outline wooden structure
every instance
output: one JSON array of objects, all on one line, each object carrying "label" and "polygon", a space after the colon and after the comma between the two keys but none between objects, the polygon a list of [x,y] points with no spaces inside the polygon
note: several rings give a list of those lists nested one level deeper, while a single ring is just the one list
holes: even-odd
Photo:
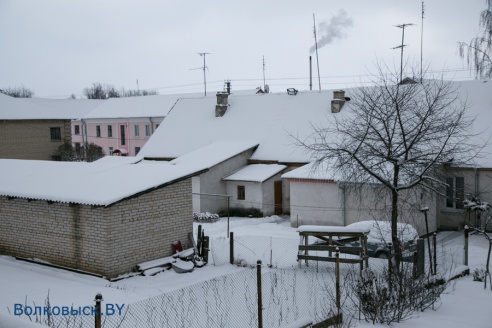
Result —
[{"label": "wooden structure", "polygon": [[[339,258],[340,263],[345,263],[360,264],[360,269],[364,269],[364,261],[366,268],[368,267],[367,244],[367,237],[369,230],[365,230],[353,228],[329,226],[304,225],[297,228],[298,233],[299,231],[300,241],[297,259],[300,268],[303,259],[308,266],[308,260],[330,262],[336,262],[336,258],[334,254],[338,249],[340,253],[352,254],[359,256],[352,258]],[[328,256],[319,256],[309,255],[309,251],[326,251]],[[314,237],[322,241],[319,243],[309,244],[309,237]],[[357,242],[361,246],[346,246],[346,243]]]}]

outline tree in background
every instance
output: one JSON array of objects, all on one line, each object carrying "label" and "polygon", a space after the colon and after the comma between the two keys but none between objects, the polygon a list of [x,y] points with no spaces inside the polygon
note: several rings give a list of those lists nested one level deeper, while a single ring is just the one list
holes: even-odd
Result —
[{"label": "tree in background", "polygon": [[492,76],[492,4],[492,0],[486,0],[487,8],[480,15],[479,23],[481,31],[478,36],[472,39],[469,43],[463,42],[459,42],[459,54],[461,58],[466,59],[467,65],[475,71],[476,78],[488,78]]},{"label": "tree in background", "polygon": [[133,89],[126,90],[123,88],[118,91],[113,85],[104,85],[100,83],[95,83],[89,88],[85,88],[82,93],[89,99],[103,99],[124,97],[145,96],[153,95],[157,95],[159,93],[155,90],[131,90]]},{"label": "tree in background", "polygon": [[8,95],[12,97],[21,98],[32,98],[35,94],[34,90],[32,90],[23,86],[19,86],[21,87],[8,87],[0,90],[1,93]]},{"label": "tree in background", "polygon": [[372,81],[373,86],[354,89],[346,110],[334,115],[335,122],[324,125],[313,125],[313,134],[304,140],[297,139],[297,144],[310,153],[316,169],[328,169],[334,173],[339,181],[351,182],[367,192],[369,187],[371,193],[380,192],[380,202],[387,205],[386,217],[391,221],[391,237],[395,252],[396,268],[399,267],[402,253],[398,236],[397,223],[406,210],[410,201],[414,201],[414,207],[419,205],[420,197],[406,198],[408,194],[418,195],[422,192],[429,192],[433,195],[444,187],[445,164],[460,164],[469,163],[477,151],[477,147],[470,144],[470,130],[472,121],[464,116],[468,105],[459,96],[454,85],[441,79],[427,79],[421,83],[399,85],[400,71],[391,73],[386,67],[379,65]]},{"label": "tree in background", "polygon": [[92,162],[101,158],[105,156],[103,149],[99,146],[93,143],[90,143],[85,151],[82,147],[77,149],[70,143],[65,143],[59,146],[53,155],[61,161],[83,161]]}]

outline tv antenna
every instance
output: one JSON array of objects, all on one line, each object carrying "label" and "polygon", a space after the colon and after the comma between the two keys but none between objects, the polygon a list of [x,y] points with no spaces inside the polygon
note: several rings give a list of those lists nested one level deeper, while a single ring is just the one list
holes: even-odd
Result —
[{"label": "tv antenna", "polygon": [[321,92],[320,74],[319,67],[318,50],[317,43],[316,26],[315,19],[315,15],[313,12],[313,27],[315,42],[316,57],[317,63],[318,79],[319,85],[319,89]]},{"label": "tv antenna", "polygon": [[400,80],[400,84],[402,81],[403,63],[403,50],[407,45],[404,44],[405,27],[410,26],[416,25],[412,23],[406,23],[394,26],[402,29],[402,44],[399,46],[391,48],[393,49],[397,49],[401,48],[401,55]]},{"label": "tv antenna", "polygon": [[422,1],[422,8],[421,25],[421,64],[420,81],[422,84],[423,80],[423,32],[424,14],[424,1]]},{"label": "tv antenna", "polygon": [[203,70],[204,78],[204,93],[205,97],[207,93],[206,84],[206,68],[208,71],[208,67],[206,65],[206,55],[211,54],[209,53],[204,52],[200,53],[196,53],[203,57],[203,66],[198,68],[191,69],[189,70],[193,70],[202,69]]}]

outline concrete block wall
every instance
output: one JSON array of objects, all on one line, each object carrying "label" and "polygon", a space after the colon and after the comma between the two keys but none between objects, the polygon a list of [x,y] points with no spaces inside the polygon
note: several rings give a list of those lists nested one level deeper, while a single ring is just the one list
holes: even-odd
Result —
[{"label": "concrete block wall", "polygon": [[[57,147],[66,142],[71,142],[70,120],[0,120],[0,158],[17,159],[50,160]],[[50,127],[61,127],[61,141],[51,141]]]},{"label": "concrete block wall", "polygon": [[0,197],[0,254],[41,259],[56,264],[81,269],[111,277],[131,271],[137,263],[171,255],[171,243],[179,239],[188,248],[188,232],[192,232],[193,226],[191,191],[191,178],[120,202],[108,207],[93,207],[86,205],[75,205],[63,203],[49,203],[45,201],[29,201],[28,199]]}]

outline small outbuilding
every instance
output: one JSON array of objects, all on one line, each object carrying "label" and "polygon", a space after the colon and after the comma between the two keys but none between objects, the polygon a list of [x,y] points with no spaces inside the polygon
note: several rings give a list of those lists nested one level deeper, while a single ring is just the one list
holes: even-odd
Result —
[{"label": "small outbuilding", "polygon": [[191,177],[201,173],[187,166],[174,165],[167,162],[147,162],[139,158],[113,157],[90,163],[13,160],[0,160],[0,237],[0,254],[29,258],[37,258],[55,264],[88,271],[111,277],[130,271],[139,263],[167,256],[172,254],[171,243],[177,240],[187,243],[189,234],[193,228]]}]

